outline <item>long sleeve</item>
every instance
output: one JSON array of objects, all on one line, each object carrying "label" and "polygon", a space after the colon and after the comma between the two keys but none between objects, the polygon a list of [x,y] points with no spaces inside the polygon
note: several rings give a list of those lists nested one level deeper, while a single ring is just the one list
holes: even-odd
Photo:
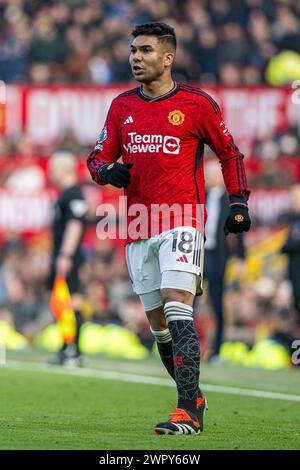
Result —
[{"label": "long sleeve", "polygon": [[247,185],[247,180],[243,160],[244,157],[235,144],[232,136],[229,132],[223,120],[221,112],[216,102],[209,96],[210,100],[205,100],[205,108],[201,110],[202,118],[199,127],[200,135],[204,141],[214,152],[220,160],[225,185],[230,199],[234,196],[238,195],[248,199],[250,192]]},{"label": "long sleeve", "polygon": [[295,217],[294,215],[294,219],[292,222],[288,235],[287,239],[283,247],[282,248],[282,253],[286,253],[289,255],[293,255],[300,254],[300,217]]},{"label": "long sleeve", "polygon": [[94,148],[90,154],[87,161],[87,166],[94,181],[101,185],[105,184],[99,179],[98,172],[99,168],[105,164],[114,162],[118,160],[122,154],[117,115],[116,108],[113,102],[108,113],[106,121]]}]

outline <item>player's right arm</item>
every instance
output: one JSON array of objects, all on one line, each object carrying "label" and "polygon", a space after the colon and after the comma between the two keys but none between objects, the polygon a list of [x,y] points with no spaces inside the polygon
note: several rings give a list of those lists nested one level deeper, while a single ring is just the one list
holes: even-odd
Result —
[{"label": "player's right arm", "polygon": [[118,163],[117,160],[121,157],[122,151],[116,103],[113,101],[107,116],[106,121],[94,148],[87,160],[87,166],[94,181],[100,185],[109,184],[119,188],[126,187],[130,181],[130,174],[129,170],[132,166],[131,162],[127,164]]}]

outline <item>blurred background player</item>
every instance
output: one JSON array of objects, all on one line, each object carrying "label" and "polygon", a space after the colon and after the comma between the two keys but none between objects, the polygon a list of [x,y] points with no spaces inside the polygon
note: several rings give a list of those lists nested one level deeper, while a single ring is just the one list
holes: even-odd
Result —
[{"label": "blurred background player", "polygon": [[290,281],[291,281],[294,299],[294,303],[297,314],[297,322],[300,326],[300,183],[293,185],[290,192],[291,200],[291,212],[289,215],[290,226],[287,239],[282,249],[282,252],[287,254],[289,259],[288,268],[288,276]]},{"label": "blurred background player", "polygon": [[78,272],[84,260],[83,253],[81,249],[81,242],[83,237],[85,224],[85,218],[88,207],[78,183],[77,168],[77,162],[75,157],[72,153],[64,151],[58,151],[50,159],[49,166],[51,179],[54,185],[58,187],[61,192],[54,206],[53,231],[53,248],[51,262],[51,270],[49,280],[51,289],[57,276],[66,279],[72,298],[72,304],[76,319],[76,330],[73,344],[65,341],[59,353],[52,361],[56,364],[64,364],[71,361],[76,364],[80,365],[82,360],[79,347],[79,340],[80,328],[82,324],[82,317],[80,311],[81,297],[79,293],[79,281]]},{"label": "blurred background player", "polygon": [[[207,221],[205,227],[205,232],[206,238],[205,245],[204,268],[204,277],[208,282],[208,288],[209,296],[215,317],[216,325],[211,354],[209,359],[213,362],[218,361],[220,349],[223,340],[224,322],[224,308],[223,303],[225,270],[228,258],[230,255],[229,241],[224,232],[224,228],[226,220],[230,211],[230,208],[222,174],[219,163],[214,159],[210,158],[205,163],[205,176]],[[243,269],[245,254],[243,234],[239,233],[232,236],[234,242],[233,253],[239,260],[239,269]]]}]

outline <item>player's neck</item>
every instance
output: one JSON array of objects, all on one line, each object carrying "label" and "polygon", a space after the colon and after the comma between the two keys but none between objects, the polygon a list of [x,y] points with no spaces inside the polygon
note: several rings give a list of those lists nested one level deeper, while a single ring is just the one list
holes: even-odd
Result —
[{"label": "player's neck", "polygon": [[163,95],[167,94],[170,91],[175,87],[175,83],[171,76],[169,79],[162,82],[160,81],[154,81],[149,84],[142,84],[142,91],[144,95],[150,98],[156,98]]}]

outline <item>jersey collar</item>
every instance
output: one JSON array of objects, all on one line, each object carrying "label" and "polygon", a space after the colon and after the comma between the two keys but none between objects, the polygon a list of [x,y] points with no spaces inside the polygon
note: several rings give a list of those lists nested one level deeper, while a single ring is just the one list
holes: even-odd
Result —
[{"label": "jersey collar", "polygon": [[153,98],[148,96],[144,94],[142,90],[142,86],[141,86],[137,89],[137,93],[139,97],[145,101],[150,102],[156,102],[165,100],[173,96],[177,93],[179,89],[179,85],[174,80],[174,84],[173,88],[166,93],[157,97]]}]

